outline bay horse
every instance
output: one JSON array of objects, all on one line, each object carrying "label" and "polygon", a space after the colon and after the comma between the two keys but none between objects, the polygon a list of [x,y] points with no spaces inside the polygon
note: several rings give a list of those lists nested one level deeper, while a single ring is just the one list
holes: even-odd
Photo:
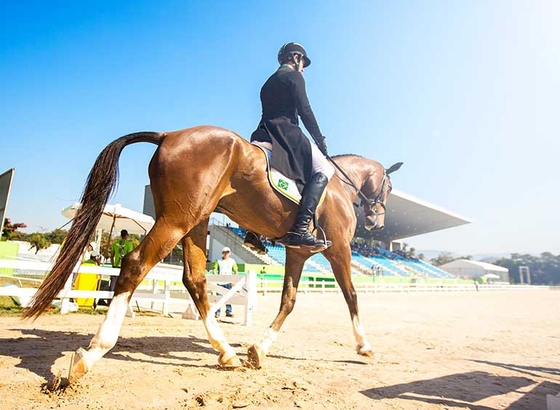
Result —
[{"label": "bay horse", "polygon": [[[81,200],[82,205],[75,218],[51,272],[42,283],[29,308],[24,311],[24,317],[35,319],[46,309],[64,286],[99,221],[103,208],[115,188],[118,177],[118,160],[123,149],[130,144],[148,142],[158,146],[149,164],[149,175],[156,216],[154,227],[135,249],[124,257],[107,315],[87,349],[78,348],[73,356],[67,382],[72,384],[84,375],[116,344],[131,296],[153,266],[167,256],[180,240],[183,248],[183,282],[198,309],[212,347],[219,352],[218,362],[222,366],[242,366],[241,361],[226,339],[214,316],[210,315],[205,273],[207,229],[211,213],[217,209],[245,228],[270,238],[282,237],[294,223],[298,206],[272,189],[267,180],[265,155],[260,149],[230,130],[209,126],[200,126],[173,132],[139,132],[124,136],[108,144],[98,156],[89,174]],[[340,169],[328,185],[325,198],[317,213],[318,221],[333,244],[324,253],[347,302],[359,354],[369,356],[373,353],[358,315],[357,296],[351,281],[351,255],[350,244],[356,227],[356,217],[353,204],[359,190],[370,200],[364,202],[367,229],[381,229],[384,225],[385,204],[391,189],[389,174],[401,165],[397,164],[387,171],[377,162],[353,155],[345,155],[332,158]],[[260,367],[285,319],[293,309],[304,262],[312,255],[308,250],[287,248],[284,282],[279,312],[260,343],[249,347],[248,360],[255,367]],[[349,179],[340,176],[342,168]]]}]

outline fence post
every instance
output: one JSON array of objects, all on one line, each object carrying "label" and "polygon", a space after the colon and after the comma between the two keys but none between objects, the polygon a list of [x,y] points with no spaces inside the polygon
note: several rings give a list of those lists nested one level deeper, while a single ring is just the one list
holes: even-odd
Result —
[{"label": "fence post", "polygon": [[[152,294],[154,294],[154,295],[158,293],[158,280],[156,279],[152,279]],[[151,302],[150,308],[153,310],[155,306],[155,302]]]},{"label": "fence post", "polygon": [[66,282],[62,291],[64,296],[61,299],[61,306],[60,313],[63,314],[68,314],[70,310],[70,298],[66,297],[69,291],[71,290],[75,273],[78,273],[80,264],[80,262],[78,262],[78,263],[74,268],[73,272],[68,278]]},{"label": "fence post", "polygon": [[245,321],[244,325],[248,326],[252,326],[252,314],[256,306],[257,282],[256,271],[250,270],[246,273],[245,284],[244,288],[247,293],[246,297],[247,299],[245,305]]},{"label": "fence post", "polygon": [[164,293],[165,297],[163,303],[163,310],[162,312],[164,316],[165,316],[169,315],[169,311],[170,297],[171,297],[170,292],[170,278],[166,278],[164,282]]}]

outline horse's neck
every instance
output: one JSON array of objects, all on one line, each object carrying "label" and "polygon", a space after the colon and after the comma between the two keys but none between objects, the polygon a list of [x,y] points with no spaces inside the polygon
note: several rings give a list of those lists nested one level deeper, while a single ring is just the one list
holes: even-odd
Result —
[{"label": "horse's neck", "polygon": [[[361,162],[364,158],[353,155],[344,155],[334,159],[346,174],[348,178],[339,173],[340,178],[343,182],[344,189],[348,193],[353,201],[359,193],[357,192],[361,189],[369,174],[367,168],[363,166]],[[353,184],[349,184],[350,181]]]}]

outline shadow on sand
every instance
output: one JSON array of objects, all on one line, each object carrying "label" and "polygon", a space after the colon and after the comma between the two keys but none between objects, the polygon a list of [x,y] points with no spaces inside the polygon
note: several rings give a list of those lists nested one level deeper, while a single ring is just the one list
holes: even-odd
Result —
[{"label": "shadow on sand", "polygon": [[[526,377],[508,376],[499,376],[481,371],[465,372],[442,377],[365,390],[360,392],[373,400],[381,400],[387,398],[397,398],[423,402],[448,407],[467,407],[472,410],[489,410],[494,408],[475,403],[493,396],[498,396],[517,391],[522,397],[508,407],[508,409],[529,409],[546,408],[546,394],[555,394],[560,390],[560,385],[550,382],[537,382]],[[529,392],[519,392],[518,390],[532,385],[536,386]]]},{"label": "shadow on sand", "polygon": [[[89,346],[92,336],[74,332],[52,331],[37,329],[14,328],[10,330],[22,332],[26,337],[10,338],[2,339],[0,343],[0,356],[14,357],[21,360],[17,367],[26,369],[45,379],[49,380],[56,376],[51,371],[52,364],[58,359],[65,356],[64,352],[74,351],[79,347]],[[120,336],[115,347],[103,357],[110,359],[150,363],[158,365],[169,365],[168,360],[174,360],[174,365],[191,367],[214,368],[218,365],[195,365],[200,359],[183,354],[191,352],[204,353],[216,356],[217,364],[217,353],[210,345],[207,339],[202,339],[190,336],[177,337],[173,336],[156,336],[124,337]],[[130,355],[140,353],[149,357],[134,357]],[[231,344],[233,348],[242,346],[238,344]]]}]

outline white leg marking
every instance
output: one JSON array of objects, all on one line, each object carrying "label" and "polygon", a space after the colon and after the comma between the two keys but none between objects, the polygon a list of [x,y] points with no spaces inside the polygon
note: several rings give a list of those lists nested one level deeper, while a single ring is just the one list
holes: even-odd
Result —
[{"label": "white leg marking", "polygon": [[358,316],[355,316],[352,321],[353,328],[353,332],[357,343],[357,349],[358,353],[362,353],[367,351],[371,351],[371,347],[365,336],[365,331],[359,320]]},{"label": "white leg marking", "polygon": [[209,315],[203,322],[207,332],[209,340],[213,348],[220,352],[223,355],[228,358],[236,355],[234,350],[228,343],[223,332],[219,326],[218,321],[212,316],[214,315]]},{"label": "white leg marking", "polygon": [[84,350],[84,360],[88,370],[116,344],[128,305],[128,298],[131,292],[126,292],[113,298],[111,302],[105,319],[91,342],[87,352]]},{"label": "white leg marking", "polygon": [[277,332],[272,329],[273,328],[268,328],[265,332],[263,339],[259,345],[260,348],[265,355],[268,355],[268,353],[272,344],[276,341],[277,337]]}]

